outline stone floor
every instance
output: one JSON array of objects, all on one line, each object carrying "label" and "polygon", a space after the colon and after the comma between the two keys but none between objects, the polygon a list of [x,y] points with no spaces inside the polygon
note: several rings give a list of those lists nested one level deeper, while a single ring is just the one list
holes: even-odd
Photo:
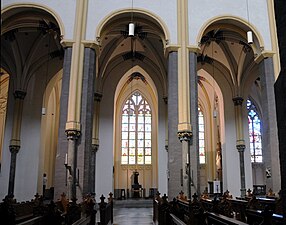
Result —
[{"label": "stone floor", "polygon": [[152,208],[115,208],[113,212],[114,212],[114,219],[113,224],[116,225],[151,225],[153,224],[153,220],[152,219],[153,215]]},{"label": "stone floor", "polygon": [[114,217],[113,224],[116,225],[148,225],[153,224],[153,219],[152,221],[153,216],[152,199],[130,199],[126,200],[116,200],[114,203],[114,208],[113,213]]}]

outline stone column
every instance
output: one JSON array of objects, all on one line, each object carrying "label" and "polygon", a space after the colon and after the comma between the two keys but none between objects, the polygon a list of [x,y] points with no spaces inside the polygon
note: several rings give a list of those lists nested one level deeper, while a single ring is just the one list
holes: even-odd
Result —
[{"label": "stone column", "polygon": [[81,124],[81,137],[80,142],[78,148],[78,166],[80,177],[80,184],[82,187],[82,194],[84,195],[90,192],[90,185],[91,187],[90,181],[91,177],[90,176],[91,164],[90,160],[92,157],[92,134],[93,128],[94,106],[94,101],[93,97],[95,84],[95,67],[96,57],[95,50],[91,48],[85,48],[84,53],[84,59],[83,84],[81,96],[81,116],[80,120]]},{"label": "stone column", "polygon": [[78,140],[80,136],[80,132],[76,130],[67,130],[66,133],[68,141],[68,159],[66,167],[67,167],[68,173],[68,199],[73,202],[76,202],[77,198],[76,191],[76,187],[78,183],[77,170],[77,140]]},{"label": "stone column", "polygon": [[59,198],[62,193],[67,191],[66,186],[66,171],[64,165],[65,160],[65,156],[67,153],[68,145],[68,141],[65,132],[65,126],[67,119],[68,103],[69,89],[70,71],[72,51],[72,48],[65,48],[64,60],[63,67],[63,72],[61,92],[60,100],[60,104],[59,127],[58,138],[57,151],[57,155],[55,165],[54,185],[55,187],[55,199]]},{"label": "stone column", "polygon": [[236,130],[236,139],[237,137],[236,145],[237,151],[238,149],[240,164],[240,172],[241,190],[240,188],[241,193],[241,197],[245,197],[246,193],[246,187],[245,189],[246,184],[245,179],[245,173],[244,158],[245,144],[245,140],[243,139],[244,135],[243,135],[242,116],[242,108],[243,98],[239,97],[234,97],[233,100],[235,108],[235,112]]},{"label": "stone column", "polygon": [[259,71],[261,82],[261,89],[262,99],[261,103],[262,107],[262,140],[263,158],[265,165],[266,169],[270,169],[272,176],[266,179],[266,186],[267,192],[270,187],[276,194],[281,188],[281,180],[280,171],[279,156],[277,123],[276,112],[275,98],[274,91],[274,79],[273,58],[266,58],[260,62],[259,67]]},{"label": "stone column", "polygon": [[[189,155],[190,157],[189,161],[191,165],[190,170],[190,180],[189,185],[191,185],[191,192],[199,194],[200,192],[200,186],[199,179],[200,181],[199,166],[199,150],[198,152],[199,146],[199,140],[198,135],[199,137],[198,120],[198,87],[197,64],[197,56],[196,52],[190,52],[189,55],[189,65],[190,77],[189,81],[190,89],[190,111],[191,115],[192,133],[192,138]],[[192,51],[196,51],[199,49],[195,49]]]},{"label": "stone column", "polygon": [[94,108],[93,123],[92,142],[92,154],[90,160],[90,192],[93,193],[95,192],[95,187],[96,167],[96,155],[99,148],[99,117],[100,107],[100,103],[102,96],[100,93],[95,93],[94,96],[94,102],[95,100]]},{"label": "stone column", "polygon": [[177,137],[178,115],[178,52],[170,52],[168,59],[168,160],[169,158],[168,164],[169,172],[168,195],[169,199],[172,199],[177,196],[182,189],[183,186],[182,181],[182,154],[181,150],[182,148],[180,143]]},{"label": "stone column", "polygon": [[16,166],[16,162],[17,154],[20,148],[20,141],[21,125],[22,121],[23,105],[24,99],[26,95],[26,92],[20,90],[16,90],[14,93],[15,102],[14,103],[14,113],[13,117],[12,134],[9,147],[11,154],[10,168],[9,181],[8,192],[8,196],[13,197],[14,193],[15,178]]}]

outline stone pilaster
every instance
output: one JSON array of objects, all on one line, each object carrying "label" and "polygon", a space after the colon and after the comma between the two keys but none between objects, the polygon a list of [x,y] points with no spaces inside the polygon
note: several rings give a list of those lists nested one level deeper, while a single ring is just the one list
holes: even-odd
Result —
[{"label": "stone pilaster", "polygon": [[15,98],[14,107],[14,113],[13,118],[12,133],[9,148],[11,153],[10,170],[9,177],[8,196],[13,196],[14,194],[15,177],[16,169],[16,163],[17,153],[19,152],[20,146],[20,141],[21,127],[22,119],[23,107],[24,99],[26,95],[26,92],[20,90],[16,90],[14,93],[14,100]]},{"label": "stone pilaster", "polygon": [[267,178],[266,179],[266,189],[271,188],[274,192],[278,193],[281,187],[281,180],[280,171],[279,156],[278,139],[277,122],[276,113],[274,113],[276,110],[274,91],[274,77],[273,58],[266,58],[260,62],[259,67],[259,71],[261,83],[261,95],[262,99],[261,103],[262,109],[262,140],[263,158],[266,168],[271,171],[272,176]]},{"label": "stone pilaster", "polygon": [[15,176],[16,170],[16,161],[17,153],[19,152],[20,146],[16,145],[11,145],[9,146],[11,154],[10,168],[9,181],[8,192],[8,196],[13,197],[14,193]]},{"label": "stone pilaster", "polygon": [[95,192],[95,188],[96,172],[96,155],[99,148],[99,119],[100,103],[102,96],[102,94],[98,93],[94,93],[94,110],[93,121],[92,140],[92,155],[90,159],[91,160],[90,163],[90,192],[93,193]]},{"label": "stone pilaster", "polygon": [[90,169],[89,173],[90,181],[90,185],[89,192],[91,193],[95,193],[95,184],[96,168],[96,154],[98,150],[99,146],[100,145],[94,144],[92,144],[92,148],[90,160]]},{"label": "stone pilaster", "polygon": [[245,140],[243,139],[244,135],[243,137],[242,115],[242,108],[243,98],[239,97],[234,97],[233,100],[235,108],[236,129],[236,136],[237,140],[236,143],[236,147],[238,151],[239,155],[240,172],[241,190],[240,188],[241,193],[241,197],[245,197],[246,193],[246,187],[245,189],[246,184],[245,179],[245,171],[244,160]]},{"label": "stone pilaster", "polygon": [[191,118],[192,136],[192,140],[191,142],[189,156],[190,154],[190,173],[191,183],[190,181],[191,189],[191,193],[195,193],[199,194],[201,192],[200,189],[199,176],[200,178],[199,169],[199,156],[198,152],[199,146],[199,140],[198,135],[199,137],[198,122],[198,87],[197,64],[197,54],[194,52],[190,52],[189,55],[189,70],[190,70],[189,74],[190,78],[189,77],[190,95],[190,108]]},{"label": "stone pilaster", "polygon": [[182,148],[180,143],[177,137],[178,119],[178,52],[170,52],[168,60],[168,160],[169,176],[168,191],[168,195],[169,199],[176,197],[182,188],[182,175],[181,171],[182,167],[182,154],[181,150]]},{"label": "stone pilaster", "polygon": [[75,130],[66,130],[66,132],[68,143],[68,158],[66,168],[68,171],[68,177],[67,175],[68,183],[67,181],[68,187],[68,195],[67,195],[69,200],[74,202],[77,200],[76,187],[79,183],[78,179],[77,166],[77,140],[78,140],[80,136],[80,132]]},{"label": "stone pilaster", "polygon": [[190,157],[191,159],[190,151],[190,147],[192,140],[192,132],[188,131],[182,131],[184,132],[179,132],[177,133],[179,141],[183,143],[182,150],[182,178],[183,184],[182,191],[185,193],[187,193],[188,198],[191,199],[191,192],[192,194],[191,187],[192,182],[191,180],[192,176],[191,171],[191,164]]}]

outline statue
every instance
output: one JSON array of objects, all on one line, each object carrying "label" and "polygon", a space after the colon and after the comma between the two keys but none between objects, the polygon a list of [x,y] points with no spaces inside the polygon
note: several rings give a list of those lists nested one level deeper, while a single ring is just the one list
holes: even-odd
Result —
[{"label": "statue", "polygon": [[138,176],[139,176],[139,172],[136,171],[138,170],[135,170],[134,175],[134,184],[135,184],[139,185]]}]

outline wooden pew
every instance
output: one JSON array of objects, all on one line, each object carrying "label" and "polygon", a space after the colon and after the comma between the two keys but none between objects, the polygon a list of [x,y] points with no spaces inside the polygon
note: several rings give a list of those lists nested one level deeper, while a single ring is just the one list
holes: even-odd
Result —
[{"label": "wooden pew", "polygon": [[248,202],[249,201],[237,199],[228,199],[229,203],[230,202],[232,210],[233,210],[234,214],[234,218],[240,221],[245,222],[246,222],[246,216],[245,212]]},{"label": "wooden pew", "polygon": [[266,208],[264,211],[260,210],[250,209],[246,209],[246,211],[247,223],[250,225],[257,225],[255,224],[264,225],[285,225],[283,221],[283,216],[279,214],[273,214],[273,211]]},{"label": "wooden pew", "polygon": [[109,201],[107,202],[108,203],[104,202],[105,197],[103,195],[100,197],[101,201],[99,204],[100,216],[100,222],[97,224],[102,225],[113,224],[113,202],[112,193],[108,194],[110,195]]},{"label": "wooden pew", "polygon": [[211,212],[206,212],[206,216],[207,224],[212,225],[246,225],[248,224],[237,220],[236,219],[227,217],[223,215]]}]

